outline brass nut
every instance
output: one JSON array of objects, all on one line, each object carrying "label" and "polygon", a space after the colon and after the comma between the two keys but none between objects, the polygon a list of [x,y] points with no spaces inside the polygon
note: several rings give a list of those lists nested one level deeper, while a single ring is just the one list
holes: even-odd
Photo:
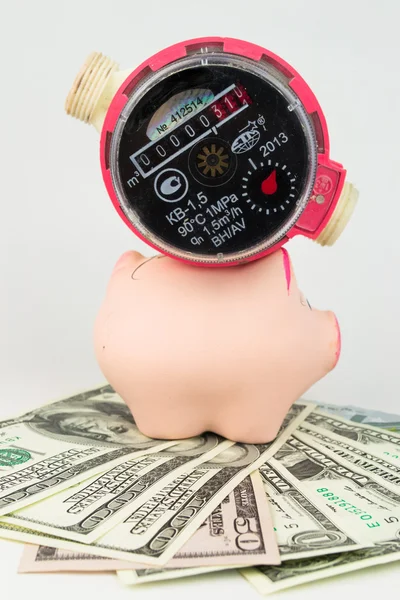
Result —
[{"label": "brass nut", "polygon": [[74,81],[65,103],[65,109],[68,114],[86,123],[90,123],[95,108],[112,73],[118,70],[118,64],[109,58],[98,52],[92,52],[87,58]]}]

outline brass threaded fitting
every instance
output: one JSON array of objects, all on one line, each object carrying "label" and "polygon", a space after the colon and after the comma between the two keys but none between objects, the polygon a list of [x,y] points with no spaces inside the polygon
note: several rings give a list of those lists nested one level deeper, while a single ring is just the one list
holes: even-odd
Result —
[{"label": "brass threaded fitting", "polygon": [[90,123],[95,108],[110,77],[118,68],[118,64],[109,58],[98,52],[92,52],[87,58],[76,77],[67,97],[65,104],[65,109],[68,114],[86,123]]},{"label": "brass threaded fitting", "polygon": [[339,237],[347,224],[354,210],[358,197],[358,191],[351,183],[345,182],[344,186],[336,207],[326,227],[315,241],[322,246],[332,246]]}]

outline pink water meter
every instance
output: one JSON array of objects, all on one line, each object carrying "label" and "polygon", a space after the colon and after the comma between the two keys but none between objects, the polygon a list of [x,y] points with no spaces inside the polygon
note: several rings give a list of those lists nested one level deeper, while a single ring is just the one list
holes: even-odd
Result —
[{"label": "pink water meter", "polygon": [[104,181],[115,208],[125,222],[140,238],[163,254],[192,263],[207,266],[226,266],[254,260],[280,247],[295,235],[301,234],[325,244],[332,244],[342,231],[358,198],[355,188],[345,182],[345,172],[342,165],[329,159],[329,138],[325,119],[316,97],[302,78],[288,63],[264,48],[244,41],[226,38],[202,38],[182,42],[157,53],[129,74],[116,91],[107,109],[101,135],[101,162]]}]

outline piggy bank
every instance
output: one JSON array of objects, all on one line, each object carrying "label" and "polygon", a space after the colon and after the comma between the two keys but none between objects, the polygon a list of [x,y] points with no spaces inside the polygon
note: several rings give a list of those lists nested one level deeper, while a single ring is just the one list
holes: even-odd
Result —
[{"label": "piggy bank", "polygon": [[105,377],[129,407],[140,431],[151,438],[177,439],[195,436],[207,431],[212,431],[234,441],[248,443],[264,443],[274,439],[290,406],[313,384],[335,367],[340,353],[340,330],[334,313],[312,308],[298,287],[288,253],[284,248],[254,262],[224,269],[206,269],[183,263],[162,255],[147,258],[134,251],[125,253],[114,268],[103,302],[96,318],[94,338],[96,357]]},{"label": "piggy bank", "polygon": [[358,192],[347,180],[343,165],[331,160],[327,124],[319,103],[307,84],[292,66],[269,50],[245,41],[219,37],[205,37],[181,42],[152,55],[139,66],[121,71],[114,61],[98,52],[90,53],[74,81],[65,105],[68,114],[94,126],[100,134],[100,163],[105,186],[116,211],[128,227],[159,254],[149,259],[135,252],[125,253],[115,268],[95,324],[95,352],[103,374],[129,407],[141,432],[150,437],[170,439],[188,438],[210,430],[237,442],[262,443],[273,440],[291,404],[336,365],[340,350],[340,334],[335,314],[312,309],[298,288],[289,257],[283,246],[295,235],[303,235],[323,245],[332,245],[341,234],[355,206]]}]

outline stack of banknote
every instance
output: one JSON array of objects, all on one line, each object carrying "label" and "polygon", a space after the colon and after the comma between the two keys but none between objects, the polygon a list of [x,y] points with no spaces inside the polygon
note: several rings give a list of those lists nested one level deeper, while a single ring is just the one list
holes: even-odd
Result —
[{"label": "stack of banknote", "polygon": [[25,542],[19,572],[80,571],[115,571],[123,584],[134,585],[236,568],[260,592],[266,594],[306,582],[400,559],[400,417],[351,407],[331,406],[299,401],[291,407],[274,441],[258,445],[234,443],[210,432],[178,442],[150,439],[139,432],[127,407],[110,386],[103,386],[41,407],[23,415],[0,422],[0,537]]}]

